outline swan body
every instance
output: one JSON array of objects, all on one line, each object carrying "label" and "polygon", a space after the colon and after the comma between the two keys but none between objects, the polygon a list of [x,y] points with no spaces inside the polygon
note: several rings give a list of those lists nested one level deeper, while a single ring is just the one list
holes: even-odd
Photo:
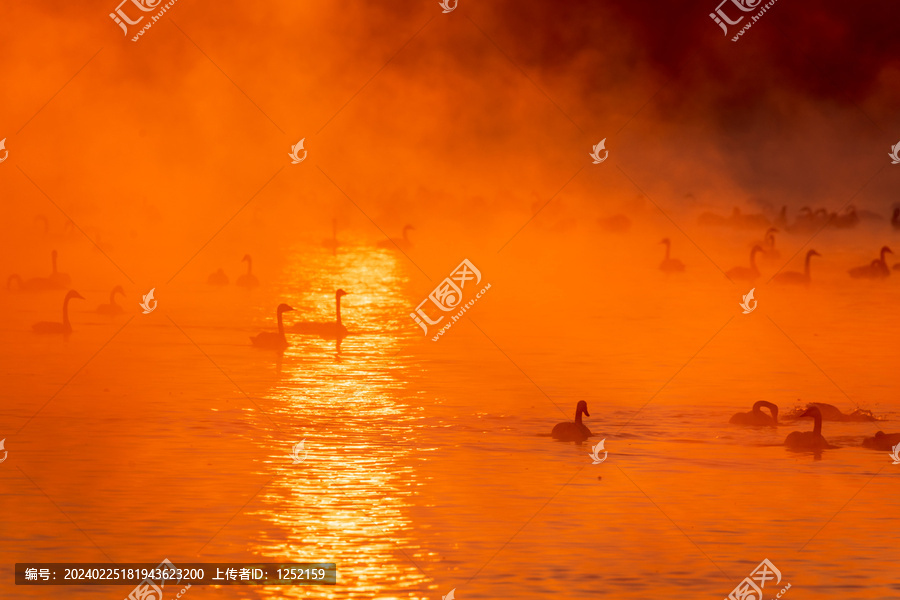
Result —
[{"label": "swan body", "polygon": [[666,246],[665,258],[660,264],[659,269],[666,273],[681,272],[685,270],[684,264],[679,260],[670,258],[670,251],[671,243],[669,238],[665,238],[660,242]]},{"label": "swan body", "polygon": [[283,303],[277,307],[277,318],[278,332],[262,332],[249,338],[253,345],[260,348],[283,350],[288,346],[284,332],[283,317],[283,312],[294,311],[293,307]]},{"label": "swan body", "polygon": [[248,254],[242,258],[242,262],[246,261],[248,266],[247,269],[247,273],[243,274],[237,278],[236,285],[250,289],[257,287],[259,284],[258,280],[255,275],[252,274],[252,257]]},{"label": "swan body", "polygon": [[57,250],[51,251],[52,271],[48,277],[39,277],[26,279],[24,280],[17,274],[10,275],[7,281],[7,289],[11,290],[14,282],[17,284],[17,288],[21,291],[44,291],[65,289],[69,286],[71,279],[69,275],[63,273],[59,273],[57,269]]},{"label": "swan body", "polygon": [[229,284],[229,279],[222,268],[219,268],[216,272],[209,275],[207,282],[210,285],[223,286]]},{"label": "swan body", "polygon": [[750,260],[750,267],[742,267],[744,266],[735,267],[726,272],[726,276],[733,280],[741,280],[752,281],[756,279],[761,275],[756,265],[755,256],[758,252],[763,252],[763,247],[756,245],[751,249]]},{"label": "swan body", "polygon": [[115,301],[116,294],[120,294],[125,297],[124,289],[120,286],[117,286],[111,291],[108,304],[102,304],[97,307],[96,312],[100,314],[109,315],[118,315],[124,313],[124,309],[119,305]]},{"label": "swan body", "polygon": [[[742,425],[763,426],[777,426],[778,411],[778,407],[773,403],[765,401],[757,401],[752,407],[751,412],[745,412],[737,413],[731,417],[730,423]],[[771,415],[767,415],[760,410],[764,407],[770,411]]]},{"label": "swan body", "polygon": [[335,294],[336,302],[336,320],[332,322],[296,322],[291,328],[291,332],[319,335],[327,337],[336,337],[340,338],[346,336],[348,332],[347,328],[342,324],[341,315],[341,297],[347,294],[344,290],[338,289]]},{"label": "swan body", "polygon": [[886,246],[882,246],[880,253],[880,258],[874,260],[868,265],[852,268],[848,272],[852,278],[859,278],[878,279],[890,276],[890,270],[887,266],[885,258],[886,253],[892,253],[892,250]]},{"label": "swan body", "polygon": [[812,256],[822,256],[816,250],[809,250],[806,256],[805,261],[804,272],[789,271],[777,274],[774,278],[775,282],[783,284],[792,284],[807,285],[811,282],[810,271],[810,260]]},{"label": "swan body", "polygon": [[802,432],[796,431],[790,433],[784,441],[784,445],[791,449],[800,450],[819,450],[827,448],[835,448],[835,446],[830,445],[821,433],[822,425],[822,415],[818,407],[812,406],[798,416],[801,417],[810,417],[814,418],[814,427],[813,431],[806,431]]},{"label": "swan body", "polygon": [[36,323],[32,326],[34,333],[47,334],[67,334],[71,333],[72,329],[69,319],[68,312],[68,305],[70,300],[74,298],[80,299],[84,299],[76,290],[70,290],[65,296],[63,304],[63,319],[62,323],[54,322],[40,322]]},{"label": "swan body", "polygon": [[898,444],[900,444],[900,433],[892,433],[886,434],[882,431],[878,431],[873,437],[865,438],[862,443],[863,447],[879,450],[890,451]]},{"label": "swan body", "polygon": [[859,422],[869,422],[878,420],[871,412],[857,408],[853,412],[846,414],[836,407],[832,405],[824,403],[808,403],[807,408],[817,407],[824,421]]},{"label": "swan body", "polygon": [[377,247],[388,249],[399,249],[403,252],[412,248],[412,243],[408,237],[408,231],[416,229],[411,225],[405,225],[402,231],[402,238],[400,239],[392,238],[388,240],[382,240],[377,243]]},{"label": "swan body", "polygon": [[582,423],[582,414],[590,416],[586,402],[582,400],[577,403],[575,421],[573,422],[561,422],[554,426],[551,433],[553,438],[562,441],[583,441],[592,435],[591,431]]}]

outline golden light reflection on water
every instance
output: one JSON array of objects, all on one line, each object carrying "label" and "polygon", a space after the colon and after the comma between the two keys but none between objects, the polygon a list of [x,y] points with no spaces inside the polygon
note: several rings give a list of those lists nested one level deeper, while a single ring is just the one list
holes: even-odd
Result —
[{"label": "golden light reflection on water", "polygon": [[[281,404],[279,421],[300,421],[294,442],[304,439],[308,458],[295,465],[284,455],[273,455],[269,466],[278,476],[259,496],[263,507],[253,513],[275,526],[263,532],[252,551],[273,560],[337,562],[339,592],[332,588],[315,588],[315,596],[416,598],[415,593],[431,586],[427,578],[403,555],[415,549],[411,514],[412,497],[419,484],[413,458],[419,412],[404,401],[408,364],[395,358],[401,347],[399,315],[404,315],[406,277],[393,253],[381,250],[341,247],[338,252],[296,253],[287,270],[287,281],[304,283],[299,291],[296,283],[283,284],[278,294],[291,300],[301,320],[328,321],[335,320],[334,291],[340,287],[349,292],[343,305],[343,320],[351,335],[338,344],[337,340],[287,334],[291,345],[285,353],[281,381],[271,392]],[[313,370],[300,359],[309,354],[310,346],[334,354],[334,360],[324,360]],[[282,597],[307,597],[309,588],[272,588],[263,594]]]}]

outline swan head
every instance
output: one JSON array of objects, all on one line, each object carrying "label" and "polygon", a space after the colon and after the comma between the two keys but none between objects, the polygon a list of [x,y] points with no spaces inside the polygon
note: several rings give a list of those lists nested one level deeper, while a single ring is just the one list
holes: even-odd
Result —
[{"label": "swan head", "polygon": [[823,256],[815,250],[813,249],[812,249],[808,251],[807,256],[807,257],[816,256]]},{"label": "swan head", "polygon": [[754,245],[751,251],[751,255],[752,254],[759,252],[764,252],[764,250],[761,246],[757,244],[758,245]]},{"label": "swan head", "polygon": [[251,256],[249,254],[245,254],[241,261],[244,262],[244,261],[251,262],[252,260]]},{"label": "swan head", "polygon": [[84,297],[76,291],[74,290],[70,290],[67,294],[65,299],[84,299]]},{"label": "swan head", "polygon": [[408,224],[404,226],[402,231],[405,233],[406,231],[411,230],[415,230],[415,227],[411,225]]},{"label": "swan head", "polygon": [[52,260],[56,261],[58,256],[58,254],[57,250],[53,249],[51,252],[51,256]]},{"label": "swan head", "polygon": [[670,243],[671,243],[669,238],[663,238],[660,243],[663,244],[670,245]]},{"label": "swan head", "polygon": [[119,293],[123,295],[124,297],[125,293],[125,292],[122,286],[118,285],[113,288],[112,293]]},{"label": "swan head", "polygon": [[770,236],[768,235],[775,233],[780,231],[778,229],[774,227],[770,227],[766,232],[766,236]]},{"label": "swan head", "polygon": [[582,400],[577,403],[576,409],[576,413],[581,412],[583,412],[586,416],[590,416],[587,405],[586,401]]},{"label": "swan head", "polygon": [[289,305],[284,303],[278,305],[277,309],[277,313],[280,314],[284,312],[294,311],[295,309]]},{"label": "swan head", "polygon": [[891,249],[887,246],[883,246],[880,251],[882,254],[887,253],[893,253]]},{"label": "swan head", "polygon": [[820,409],[816,406],[811,406],[802,413],[797,418],[810,417],[817,418],[815,417],[821,418],[821,413]]},{"label": "swan head", "polygon": [[339,299],[343,296],[348,294],[348,292],[347,292],[342,289],[338,289],[336,292],[336,297]]}]

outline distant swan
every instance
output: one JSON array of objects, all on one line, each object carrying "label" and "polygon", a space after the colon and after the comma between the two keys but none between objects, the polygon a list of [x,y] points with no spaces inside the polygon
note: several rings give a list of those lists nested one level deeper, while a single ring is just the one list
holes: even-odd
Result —
[{"label": "distant swan", "polygon": [[[778,406],[768,401],[758,401],[753,404],[751,412],[745,412],[737,413],[731,417],[730,423],[734,424],[745,425],[776,426],[778,423]],[[760,410],[763,407],[768,408],[771,414],[767,415]]]},{"label": "distant swan", "polygon": [[852,278],[867,278],[874,279],[888,277],[890,274],[890,269],[888,269],[885,258],[885,253],[892,253],[891,249],[886,246],[882,246],[880,253],[880,258],[874,260],[868,265],[853,268],[848,271]]},{"label": "distant swan", "polygon": [[[809,403],[806,408],[817,408],[825,421],[860,422],[869,422],[878,420],[870,411],[857,408],[853,412],[846,414],[841,412],[841,410],[833,405],[824,403]],[[798,412],[802,409],[798,409],[793,412]]]},{"label": "distant swan", "polygon": [[341,297],[347,294],[344,290],[338,289],[335,294],[336,302],[336,320],[332,322],[296,322],[291,328],[292,332],[307,334],[315,334],[330,337],[345,337],[348,333],[347,328],[342,324],[341,315]]},{"label": "distant swan", "polygon": [[726,276],[733,279],[752,281],[756,279],[761,275],[756,265],[755,258],[756,253],[764,251],[762,247],[756,244],[751,250],[750,259],[750,267],[742,267],[744,266],[735,267],[726,272]]},{"label": "distant swan", "polygon": [[220,268],[208,277],[207,284],[212,285],[221,286],[229,284],[229,279],[222,268]]},{"label": "distant swan", "polygon": [[71,333],[72,329],[69,319],[68,312],[68,305],[70,300],[74,298],[80,299],[84,299],[76,290],[70,290],[65,296],[63,304],[63,323],[53,322],[41,322],[35,323],[32,327],[34,332],[44,334],[67,334]]},{"label": "distant swan", "polygon": [[337,229],[337,219],[332,219],[332,237],[322,241],[322,246],[323,246],[332,250],[332,253],[336,253],[336,251],[339,245],[336,235]]},{"label": "distant swan", "polygon": [[565,441],[583,441],[592,435],[591,431],[582,423],[582,414],[590,416],[586,402],[582,400],[577,403],[575,421],[573,422],[561,422],[554,426],[551,433],[552,437],[558,440]]},{"label": "distant swan", "polygon": [[762,245],[764,249],[763,252],[766,259],[774,260],[780,258],[780,252],[775,247],[775,235],[773,235],[779,231],[776,227],[771,227],[765,232],[764,241]]},{"label": "distant swan", "polygon": [[236,282],[236,285],[250,289],[258,286],[259,284],[258,280],[252,273],[252,257],[248,254],[242,258],[242,262],[246,261],[248,265],[246,274],[239,276]]},{"label": "distant swan", "polygon": [[900,433],[892,433],[886,434],[882,431],[878,431],[874,437],[865,438],[862,443],[863,447],[869,448],[877,450],[892,451],[894,446],[900,443]]},{"label": "distant swan", "polygon": [[814,418],[814,430],[802,432],[796,431],[790,433],[784,441],[784,445],[792,449],[800,449],[817,450],[827,448],[835,448],[835,446],[830,445],[821,434],[822,426],[822,415],[818,407],[812,406],[798,416],[801,417],[810,417]]},{"label": "distant swan", "polygon": [[388,240],[382,240],[377,243],[377,246],[381,248],[392,249],[398,248],[403,251],[411,249],[412,244],[408,237],[408,231],[416,229],[411,225],[405,225],[402,231],[403,238],[401,239],[392,238]]},{"label": "distant swan", "polygon": [[53,284],[59,288],[63,288],[68,287],[71,283],[71,277],[67,274],[57,272],[57,260],[58,254],[56,250],[52,250],[51,254],[52,264],[52,272],[49,278]]},{"label": "distant swan", "polygon": [[896,229],[900,229],[900,207],[895,207],[892,215],[891,222],[892,226]]},{"label": "distant swan", "polygon": [[108,304],[102,304],[97,307],[96,312],[100,314],[109,315],[118,315],[124,313],[124,309],[116,303],[115,298],[116,294],[120,294],[125,297],[124,289],[120,286],[116,286],[111,291]]},{"label": "distant swan", "polygon": [[810,260],[812,256],[822,256],[816,250],[809,250],[805,259],[805,265],[803,273],[792,271],[785,272],[777,274],[774,278],[775,282],[783,284],[809,284],[811,280],[810,275]]},{"label": "distant swan", "polygon": [[284,332],[283,318],[282,316],[284,312],[295,310],[289,305],[283,303],[278,305],[277,310],[277,321],[278,329],[277,333],[271,332],[262,332],[255,336],[250,337],[252,344],[257,347],[262,348],[282,350],[288,346]]},{"label": "distant swan", "polygon": [[670,273],[673,272],[680,272],[685,270],[684,264],[679,260],[670,258],[670,251],[671,243],[669,238],[665,238],[660,242],[666,246],[665,258],[660,264],[659,268],[664,272]]},{"label": "distant swan", "polygon": [[609,217],[602,217],[598,219],[598,223],[607,231],[617,233],[627,232],[631,225],[631,220],[626,216],[622,214],[617,214]]}]

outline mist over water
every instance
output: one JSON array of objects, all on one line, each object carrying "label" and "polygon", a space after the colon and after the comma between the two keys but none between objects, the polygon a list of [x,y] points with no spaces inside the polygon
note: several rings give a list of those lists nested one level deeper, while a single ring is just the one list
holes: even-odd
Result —
[{"label": "mist over water", "polygon": [[[868,20],[831,1],[812,8],[781,1],[734,44],[708,18],[712,3],[670,6],[581,3],[465,5],[450,14],[435,5],[178,3],[136,43],[123,39],[106,3],[61,7],[38,3],[1,9],[0,134],[10,155],[0,168],[0,352],[0,434],[9,458],[0,465],[0,597],[124,598],[130,586],[14,587],[16,562],[336,562],[339,584],[333,587],[193,586],[187,598],[441,598],[454,588],[458,598],[723,598],[766,557],[779,567],[790,598],[891,598],[900,587],[894,549],[900,494],[889,454],[860,446],[878,431],[900,432],[897,377],[899,270],[880,280],[850,278],[849,269],[871,265],[884,245],[900,253],[900,229],[891,223],[900,174],[886,154],[899,138],[895,9],[878,5]],[[435,343],[409,316],[464,258],[476,266],[489,290]],[[823,422],[822,433],[835,449],[791,453],[783,444],[791,431],[812,431],[813,420],[789,418],[811,401],[873,412],[877,422]],[[573,420],[579,400],[588,402],[590,439],[564,444],[549,437],[554,424]],[[780,408],[778,427],[741,427],[728,421],[762,399]],[[338,288],[346,338],[291,333],[295,322],[333,322]],[[276,307],[284,302],[285,351],[255,348],[250,337],[276,330]],[[35,322],[61,322],[66,290],[80,292],[68,305],[71,335],[37,335]],[[29,292],[29,279],[51,277],[51,252],[72,283]],[[747,267],[755,244],[766,245],[755,281],[729,279],[730,268]],[[779,284],[776,275],[801,271],[811,248],[810,285]],[[664,273],[665,237],[684,271]],[[286,154],[303,137],[308,158],[293,166]],[[604,138],[609,160],[593,165],[587,153]],[[250,254],[257,288],[238,287]],[[99,314],[116,285],[120,315]],[[609,456],[591,465],[590,448],[602,439]],[[138,304],[152,287],[158,306],[146,315]],[[379,247],[411,225],[407,245]],[[739,303],[752,287],[757,308],[744,315]],[[833,219],[805,223],[803,206]],[[302,439],[307,458],[295,464],[290,452]],[[845,229],[832,226],[855,213],[859,220]],[[774,225],[776,258],[764,238]],[[221,268],[227,285],[207,282]]]}]

